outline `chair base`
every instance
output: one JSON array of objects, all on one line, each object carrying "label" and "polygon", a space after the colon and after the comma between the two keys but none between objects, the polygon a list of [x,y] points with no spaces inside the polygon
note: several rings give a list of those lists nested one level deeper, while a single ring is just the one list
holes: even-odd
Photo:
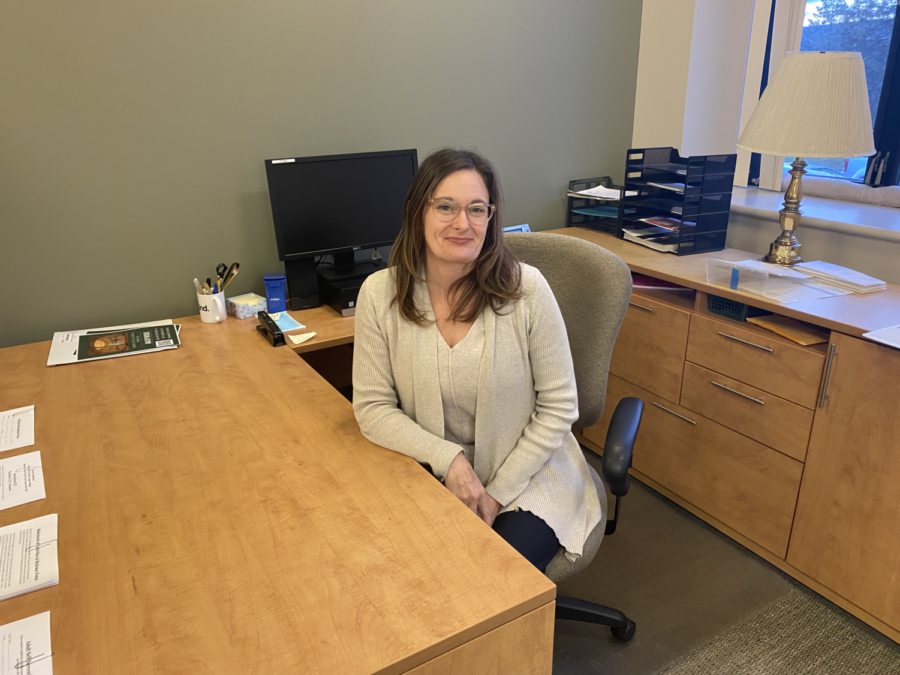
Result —
[{"label": "chair base", "polygon": [[569,620],[592,623],[609,626],[614,637],[619,641],[627,642],[632,639],[636,630],[636,624],[625,616],[621,611],[612,608],[565,596],[557,596],[555,615],[557,619]]}]

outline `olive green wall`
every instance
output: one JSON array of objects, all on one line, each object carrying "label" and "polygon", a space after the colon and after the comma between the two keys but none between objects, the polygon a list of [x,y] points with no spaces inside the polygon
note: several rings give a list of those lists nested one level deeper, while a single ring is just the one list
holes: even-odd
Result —
[{"label": "olive green wall", "polygon": [[241,272],[229,290],[263,292],[262,274],[283,271],[277,256],[263,163],[264,158],[418,148],[420,161],[433,149],[447,145],[476,147],[496,164],[505,188],[508,223],[528,222],[537,230],[564,224],[564,187],[570,178],[610,173],[619,178],[632,131],[641,9],[639,0],[254,0],[158,0],[140,3],[105,0],[0,3],[0,347],[49,339],[54,331],[185,316],[197,310],[191,279],[209,276],[217,262],[241,261]]}]

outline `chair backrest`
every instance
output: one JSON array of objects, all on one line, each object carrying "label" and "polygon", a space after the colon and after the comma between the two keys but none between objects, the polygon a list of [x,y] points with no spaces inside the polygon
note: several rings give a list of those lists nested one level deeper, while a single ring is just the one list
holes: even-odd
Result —
[{"label": "chair backrest", "polygon": [[537,268],[545,277],[555,296],[565,322],[574,364],[579,406],[579,419],[573,426],[580,429],[597,423],[603,412],[611,353],[631,296],[632,283],[629,269],[621,258],[599,246],[573,237],[547,233],[511,233],[503,236],[507,246],[520,260]]}]

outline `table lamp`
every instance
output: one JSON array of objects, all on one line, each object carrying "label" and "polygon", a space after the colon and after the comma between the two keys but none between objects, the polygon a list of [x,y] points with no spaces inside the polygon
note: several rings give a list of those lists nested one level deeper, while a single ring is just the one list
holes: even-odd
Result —
[{"label": "table lamp", "polygon": [[792,52],[786,54],[773,80],[769,82],[737,143],[737,147],[762,154],[795,157],[790,173],[791,177],[780,214],[781,232],[762,261],[789,266],[803,261],[799,253],[800,244],[795,235],[801,219],[800,203],[802,198],[801,179],[807,165],[803,158],[841,158],[873,155],[875,151],[864,63],[860,54],[855,52]]}]

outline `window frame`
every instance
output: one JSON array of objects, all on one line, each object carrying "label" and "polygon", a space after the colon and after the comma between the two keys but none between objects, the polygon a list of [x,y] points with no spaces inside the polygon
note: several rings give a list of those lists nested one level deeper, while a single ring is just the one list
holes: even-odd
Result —
[{"label": "window frame", "polygon": [[[890,186],[900,184],[900,2],[898,2],[889,50],[885,68],[885,75],[873,129],[876,154],[869,159],[865,183],[872,186]],[[894,111],[893,116],[888,115],[889,109]]]},{"label": "window frame", "polygon": [[[758,98],[748,102],[748,90],[756,85],[762,90],[762,83],[776,71],[785,53],[800,50],[807,0],[770,0],[765,2],[757,2],[754,8],[754,30],[759,24],[763,14],[771,18],[766,32],[755,30],[751,37],[747,76],[745,80],[745,104],[742,108],[740,127],[741,131],[752,113]],[[880,101],[873,128],[876,151],[867,164],[865,184],[872,186],[889,186],[898,184],[900,177],[900,114],[889,115],[888,110],[900,111],[900,1],[898,1]],[[758,187],[781,192],[785,157],[758,154],[759,158]],[[743,184],[748,186],[752,154],[739,149],[738,167],[747,169],[739,175],[749,177]],[[770,47],[767,54],[763,49],[763,58],[768,57],[768,71],[760,58],[758,45],[770,38]],[[757,70],[762,76],[755,80],[749,76]],[[830,180],[844,182],[849,179],[835,178]]]}]

